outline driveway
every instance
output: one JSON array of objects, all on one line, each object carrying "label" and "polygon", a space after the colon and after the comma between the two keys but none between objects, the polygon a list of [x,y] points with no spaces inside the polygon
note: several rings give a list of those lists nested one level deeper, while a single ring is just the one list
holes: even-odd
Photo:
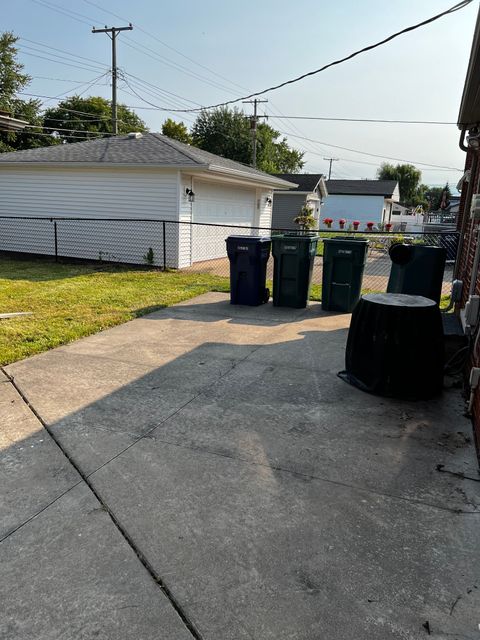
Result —
[{"label": "driveway", "polygon": [[470,421],[462,417],[463,401],[453,388],[436,401],[411,403],[369,396],[339,380],[350,316],[322,313],[317,303],[304,310],[232,307],[224,294],[211,293],[7,367],[0,383],[1,452],[0,639],[45,640],[185,640],[193,638],[207,640],[411,640],[431,637],[448,640],[478,637],[480,618],[480,494]]}]

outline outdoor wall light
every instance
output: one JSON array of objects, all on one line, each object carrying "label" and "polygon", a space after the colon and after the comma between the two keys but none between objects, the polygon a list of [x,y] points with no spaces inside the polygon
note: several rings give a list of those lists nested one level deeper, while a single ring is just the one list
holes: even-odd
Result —
[{"label": "outdoor wall light", "polygon": [[188,199],[189,202],[194,202],[195,198],[195,195],[192,189],[188,188],[185,189],[185,194]]},{"label": "outdoor wall light", "polygon": [[477,129],[472,129],[469,133],[469,134],[466,138],[467,143],[470,148],[475,149],[479,149],[480,147],[480,134]]},{"label": "outdoor wall light", "polygon": [[273,201],[273,199],[271,197],[267,196],[266,199],[266,203],[267,205],[271,205]]}]

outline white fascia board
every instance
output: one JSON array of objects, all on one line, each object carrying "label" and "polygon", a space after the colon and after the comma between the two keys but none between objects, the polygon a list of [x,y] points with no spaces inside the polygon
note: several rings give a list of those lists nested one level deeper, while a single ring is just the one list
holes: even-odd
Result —
[{"label": "white fascia board", "polygon": [[252,183],[270,188],[285,189],[290,189],[298,186],[297,184],[273,177],[266,174],[259,173],[258,175],[244,171],[215,165],[211,164],[208,168],[212,173],[216,173],[234,177]]}]

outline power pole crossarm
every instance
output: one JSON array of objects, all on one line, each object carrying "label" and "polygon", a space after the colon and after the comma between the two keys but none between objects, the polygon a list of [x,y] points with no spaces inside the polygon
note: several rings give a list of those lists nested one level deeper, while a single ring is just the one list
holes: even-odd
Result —
[{"label": "power pole crossarm", "polygon": [[105,26],[105,28],[101,29],[92,28],[92,33],[106,33],[111,38],[112,44],[112,131],[115,136],[118,132],[117,101],[117,78],[118,74],[116,56],[116,38],[119,32],[124,31],[131,30],[134,28],[130,22],[129,26],[123,27],[109,27]]},{"label": "power pole crossarm", "polygon": [[256,99],[252,100],[243,101],[244,104],[254,104],[254,114],[251,120],[251,128],[253,141],[252,150],[252,166],[256,169],[257,159],[257,123],[259,117],[268,117],[266,116],[257,116],[257,107],[259,103],[267,103],[269,100],[263,100]]}]

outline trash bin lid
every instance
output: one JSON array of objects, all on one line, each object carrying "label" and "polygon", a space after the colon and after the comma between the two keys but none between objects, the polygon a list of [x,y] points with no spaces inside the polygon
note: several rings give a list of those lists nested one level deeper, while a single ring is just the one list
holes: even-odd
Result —
[{"label": "trash bin lid", "polygon": [[272,238],[265,236],[249,236],[234,235],[226,237],[226,241],[234,240],[240,241],[244,243],[255,243],[270,242]]},{"label": "trash bin lid", "polygon": [[436,302],[423,296],[394,293],[379,293],[375,294],[366,294],[362,296],[363,300],[376,304],[388,306],[411,307],[425,307],[436,306]]}]

